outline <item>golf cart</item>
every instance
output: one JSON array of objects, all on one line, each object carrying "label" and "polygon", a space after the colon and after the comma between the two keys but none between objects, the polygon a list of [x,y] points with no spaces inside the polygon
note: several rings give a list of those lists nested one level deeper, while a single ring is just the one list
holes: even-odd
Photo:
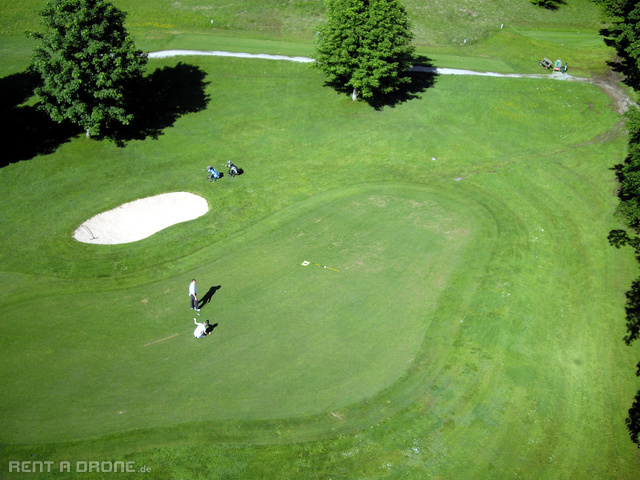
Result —
[{"label": "golf cart", "polygon": [[542,59],[544,60],[539,61],[539,64],[545,68],[548,69],[552,67],[553,65],[553,63],[546,57]]}]

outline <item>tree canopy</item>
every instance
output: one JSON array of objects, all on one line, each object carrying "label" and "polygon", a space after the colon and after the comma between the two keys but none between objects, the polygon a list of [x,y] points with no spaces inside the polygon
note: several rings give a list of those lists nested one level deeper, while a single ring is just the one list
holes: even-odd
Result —
[{"label": "tree canopy", "polygon": [[134,41],[123,25],[126,14],[105,0],[49,0],[41,13],[45,31],[31,34],[40,41],[33,51],[31,69],[39,75],[40,81],[34,92],[41,98],[40,108],[48,113],[55,122],[69,121],[82,127],[88,135],[101,135],[118,125],[127,125],[133,118],[127,107],[127,94],[133,83],[141,78],[146,68],[147,56],[135,48]]},{"label": "tree canopy", "polygon": [[625,223],[637,233],[640,233],[640,110],[636,107],[632,107],[626,114],[626,124],[629,132],[628,153],[624,163],[615,167],[619,183],[619,203],[616,210],[616,215],[620,217]]},{"label": "tree canopy", "polygon": [[595,3],[601,6],[602,9],[609,15],[616,17],[623,17],[629,13],[635,6],[637,0],[594,0]]},{"label": "tree canopy", "polygon": [[413,36],[404,6],[396,0],[326,0],[327,20],[318,30],[315,65],[327,75],[330,84],[340,90],[351,91],[354,101],[358,96],[367,99],[396,92],[403,84],[411,82],[408,73],[415,59],[415,50],[411,43]]},{"label": "tree canopy", "polygon": [[613,17],[613,28],[607,31],[608,43],[615,47],[622,60],[618,67],[627,77],[624,82],[636,89],[640,86],[640,3],[635,0],[594,0],[608,16]]},{"label": "tree canopy", "polygon": [[[630,245],[634,250],[636,258],[640,263],[640,188],[640,110],[633,106],[626,114],[629,133],[628,154],[624,163],[614,166],[619,184],[619,203],[616,209],[616,215],[624,222],[626,227],[633,231],[632,236],[624,229],[611,230],[608,239],[611,245],[617,248]],[[635,0],[594,0],[608,16],[613,17],[613,29],[605,30],[609,45],[614,45],[622,61],[615,65],[626,76],[625,83],[637,90],[640,84],[640,4]],[[625,344],[630,345],[640,338],[640,277],[633,281],[630,289],[625,293],[626,299],[625,312],[627,333],[624,338]],[[631,440],[640,447],[640,390],[634,400],[625,421]],[[640,377],[640,363],[638,363],[636,374]]]}]

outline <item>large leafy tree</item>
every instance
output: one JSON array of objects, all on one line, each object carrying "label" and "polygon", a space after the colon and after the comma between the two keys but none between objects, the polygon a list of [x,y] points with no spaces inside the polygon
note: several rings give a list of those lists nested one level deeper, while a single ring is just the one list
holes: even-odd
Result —
[{"label": "large leafy tree", "polygon": [[636,0],[593,0],[599,4],[607,15],[614,17],[613,28],[608,31],[608,40],[617,50],[622,59],[622,61],[619,67],[627,76],[625,82],[634,88],[640,87],[640,3]]},{"label": "large leafy tree", "polygon": [[595,3],[600,5],[605,12],[610,15],[616,17],[623,17],[631,11],[635,6],[637,0],[594,0]]},{"label": "large leafy tree", "polygon": [[82,127],[88,136],[101,135],[118,125],[127,125],[133,118],[127,107],[127,95],[133,83],[141,78],[146,68],[147,56],[135,48],[134,43],[124,26],[125,14],[106,0],[49,0],[41,13],[45,32],[31,34],[40,41],[33,51],[31,68],[39,75],[41,80],[35,92],[41,99],[40,108],[47,112],[54,121],[61,122],[67,120]]},{"label": "large leafy tree", "polygon": [[329,83],[342,90],[351,91],[354,100],[359,96],[369,99],[390,94],[396,91],[404,84],[410,82],[408,71],[415,59],[415,50],[411,43],[413,36],[404,6],[396,0],[326,0],[327,21],[319,27],[315,65],[327,75]]},{"label": "large leafy tree", "polygon": [[626,115],[627,120],[626,124],[629,133],[628,148],[628,154],[624,163],[616,166],[615,168],[619,184],[619,203],[616,210],[616,215],[620,217],[625,223],[637,233],[640,233],[640,110],[635,106],[630,108]]}]

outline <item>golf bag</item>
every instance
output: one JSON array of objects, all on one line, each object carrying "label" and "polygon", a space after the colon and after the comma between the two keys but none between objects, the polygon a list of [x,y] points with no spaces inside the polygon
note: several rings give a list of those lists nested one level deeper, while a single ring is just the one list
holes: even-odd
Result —
[{"label": "golf bag", "polygon": [[227,161],[228,173],[230,177],[231,178],[232,178],[237,175],[239,175],[239,171],[237,167],[232,163],[229,161]]},{"label": "golf bag", "polygon": [[215,180],[220,178],[220,174],[219,173],[216,169],[211,166],[207,166],[207,171],[209,175],[209,180],[213,182]]}]

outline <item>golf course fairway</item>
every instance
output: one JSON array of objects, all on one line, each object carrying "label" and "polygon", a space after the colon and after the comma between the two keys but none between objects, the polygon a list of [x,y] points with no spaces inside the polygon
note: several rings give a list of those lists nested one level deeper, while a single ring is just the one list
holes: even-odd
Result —
[{"label": "golf course fairway", "polygon": [[[0,171],[0,477],[12,480],[182,480],[273,479],[282,480],[427,479],[636,480],[640,471],[640,451],[629,439],[625,419],[638,388],[639,345],[625,346],[624,298],[638,267],[631,251],[611,248],[606,235],[622,225],[613,214],[617,205],[615,167],[625,160],[628,139],[621,110],[633,100],[606,72],[614,51],[600,40],[602,26],[593,2],[569,0],[550,12],[525,1],[446,2],[407,0],[422,66],[514,74],[510,77],[440,74],[429,68],[412,73],[412,83],[399,99],[373,106],[332,89],[320,71],[294,61],[197,55],[149,59],[138,130],[121,142],[85,137],[82,132],[52,123],[23,89],[34,41],[22,32],[38,29],[40,0],[0,6],[0,71],[7,100],[5,158]],[[141,51],[209,50],[306,57],[313,55],[315,26],[324,16],[322,1],[257,2],[119,0]],[[138,240],[105,245],[79,242],[73,234],[85,221],[130,203],[173,192],[196,195],[208,209]],[[569,63],[568,76],[550,75],[537,62],[545,57]],[[196,278],[201,311],[190,310],[188,287]],[[214,327],[206,338],[194,339],[194,318]],[[134,465],[134,471],[108,472],[114,461]],[[25,471],[36,462],[51,462],[51,471]],[[210,183],[206,169],[210,164],[224,175]],[[231,179],[225,166],[230,160],[243,171]],[[81,471],[91,461],[99,467]]]}]

